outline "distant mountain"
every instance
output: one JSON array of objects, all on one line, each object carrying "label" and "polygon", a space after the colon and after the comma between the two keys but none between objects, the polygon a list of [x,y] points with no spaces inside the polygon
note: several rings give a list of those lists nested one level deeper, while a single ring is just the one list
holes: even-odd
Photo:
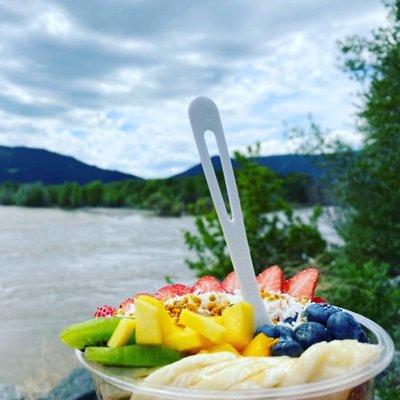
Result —
[{"label": "distant mountain", "polygon": [[[257,157],[253,159],[260,165],[266,166],[279,175],[287,175],[293,173],[301,173],[306,174],[315,180],[318,180],[324,174],[324,170],[321,165],[325,155],[310,155],[288,154],[286,155],[278,155]],[[203,173],[202,164],[198,164],[173,177],[190,177],[199,175]],[[219,157],[213,155],[212,162],[215,170],[218,171],[222,170]],[[238,168],[238,164],[234,160],[232,161],[234,168]]]},{"label": "distant mountain", "polygon": [[104,182],[118,181],[128,179],[141,179],[136,176],[116,171],[103,169],[86,164],[71,157],[41,149],[22,147],[12,147],[0,146],[0,183],[7,181],[11,181],[24,183],[40,181],[45,184],[60,184],[67,181],[82,184],[98,180]]}]

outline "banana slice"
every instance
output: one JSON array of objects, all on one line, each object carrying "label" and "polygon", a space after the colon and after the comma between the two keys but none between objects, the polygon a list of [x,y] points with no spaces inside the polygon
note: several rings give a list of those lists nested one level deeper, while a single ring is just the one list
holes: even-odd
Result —
[{"label": "banana slice", "polygon": [[380,353],[380,346],[361,343],[354,340],[340,340],[342,341],[322,342],[310,347],[298,358],[290,358],[286,356],[278,357],[243,357],[227,352],[200,354],[188,357],[160,369],[150,374],[145,380],[145,382],[162,385],[172,385],[176,387],[216,390],[239,390],[289,386],[322,380],[344,374],[357,367],[370,363]]}]

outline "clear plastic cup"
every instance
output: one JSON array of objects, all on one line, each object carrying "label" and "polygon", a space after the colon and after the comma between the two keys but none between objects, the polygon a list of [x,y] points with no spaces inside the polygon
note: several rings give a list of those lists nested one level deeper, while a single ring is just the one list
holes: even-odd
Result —
[{"label": "clear plastic cup", "polygon": [[92,373],[95,383],[98,400],[167,400],[176,398],[180,400],[208,400],[212,399],[227,400],[266,400],[279,399],[302,400],[310,399],[327,400],[374,400],[374,378],[388,366],[393,359],[394,351],[394,344],[390,337],[384,329],[364,316],[348,311],[363,325],[371,342],[381,346],[381,351],[379,355],[372,363],[353,370],[347,374],[324,380],[295,386],[257,390],[216,391],[187,389],[168,386],[156,386],[143,383],[140,377],[132,378],[130,368],[107,368],[97,364],[86,361],[81,352],[76,350],[77,359]]}]

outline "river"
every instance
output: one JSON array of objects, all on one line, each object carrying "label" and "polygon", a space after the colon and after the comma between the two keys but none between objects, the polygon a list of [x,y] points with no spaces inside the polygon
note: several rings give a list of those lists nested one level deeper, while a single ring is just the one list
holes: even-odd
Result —
[{"label": "river", "polygon": [[[76,211],[66,211],[55,209],[35,209],[0,206],[0,258],[1,262],[0,285],[0,306],[2,321],[0,325],[0,384],[18,385],[23,392],[33,396],[46,393],[77,365],[72,352],[59,343],[58,334],[62,328],[71,323],[89,318],[98,305],[107,304],[117,305],[124,298],[141,291],[154,291],[164,284],[166,276],[183,283],[191,283],[195,274],[185,266],[184,259],[189,256],[183,240],[182,230],[193,229],[193,217],[161,218],[148,213],[124,209],[84,209]],[[330,241],[338,241],[337,237],[327,218],[323,218],[320,225],[321,233]],[[306,218],[310,212],[309,208],[298,212]]]}]

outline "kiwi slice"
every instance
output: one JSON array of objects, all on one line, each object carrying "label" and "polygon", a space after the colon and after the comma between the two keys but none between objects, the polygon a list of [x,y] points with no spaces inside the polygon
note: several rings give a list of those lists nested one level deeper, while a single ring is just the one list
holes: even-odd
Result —
[{"label": "kiwi slice", "polygon": [[[106,343],[111,337],[121,318],[117,317],[108,317],[106,318],[96,318],[79,323],[70,325],[61,332],[60,338],[63,343],[75,349],[83,349],[88,346],[99,346]],[[134,344],[135,340],[135,335],[132,336],[127,344]]]},{"label": "kiwi slice", "polygon": [[116,348],[100,347],[87,347],[85,350],[85,358],[89,361],[97,362],[97,363],[108,366],[133,367],[156,367],[172,363],[182,358],[182,354],[175,350],[165,346],[159,345],[130,345]]}]

